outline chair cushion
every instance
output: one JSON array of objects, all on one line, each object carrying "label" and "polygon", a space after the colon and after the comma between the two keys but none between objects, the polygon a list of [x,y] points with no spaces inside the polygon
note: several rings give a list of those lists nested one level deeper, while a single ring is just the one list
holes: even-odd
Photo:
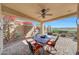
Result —
[{"label": "chair cushion", "polygon": [[50,40],[46,43],[46,44],[50,46],[54,46],[55,42]]}]

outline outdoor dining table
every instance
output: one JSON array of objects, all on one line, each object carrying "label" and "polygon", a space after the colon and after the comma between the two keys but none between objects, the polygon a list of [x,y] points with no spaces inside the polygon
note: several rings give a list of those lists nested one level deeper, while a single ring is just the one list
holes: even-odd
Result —
[{"label": "outdoor dining table", "polygon": [[[41,44],[48,44],[47,42],[51,42],[55,40],[55,38],[53,36],[50,36],[50,35],[40,35],[38,34],[37,36],[34,37],[34,40],[37,41],[38,43],[41,43]],[[50,43],[49,44],[50,44]]]},{"label": "outdoor dining table", "polygon": [[46,48],[45,50],[44,47],[46,47],[46,45],[48,45],[47,48],[49,47],[50,48],[51,47],[52,49],[52,44],[55,38],[51,37],[49,37],[46,35],[42,36],[38,35],[35,37],[34,38],[35,41],[31,43],[35,46],[34,50],[38,50],[37,51],[42,48],[43,48],[43,50],[42,52],[44,52],[44,49],[46,52]]}]

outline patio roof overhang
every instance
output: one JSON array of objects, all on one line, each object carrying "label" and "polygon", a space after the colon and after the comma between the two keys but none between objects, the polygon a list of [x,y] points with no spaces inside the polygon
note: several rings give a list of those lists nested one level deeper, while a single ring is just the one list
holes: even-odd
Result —
[{"label": "patio roof overhang", "polygon": [[[65,18],[71,16],[75,16],[77,13],[77,4],[73,3],[61,3],[63,4],[59,3],[37,3],[39,4],[35,3],[36,4],[32,3],[22,3],[24,4],[20,3],[21,4],[13,3],[14,4],[10,3],[12,4],[8,3],[10,4],[6,3],[4,4],[2,4],[2,14],[5,15],[15,15],[16,16],[28,18],[35,21],[42,22],[47,22],[60,19],[63,18]],[[53,16],[47,16],[47,17],[43,19],[42,16],[41,18],[39,13],[41,9],[43,9],[44,8],[49,8],[49,13],[53,14],[51,15]]]}]

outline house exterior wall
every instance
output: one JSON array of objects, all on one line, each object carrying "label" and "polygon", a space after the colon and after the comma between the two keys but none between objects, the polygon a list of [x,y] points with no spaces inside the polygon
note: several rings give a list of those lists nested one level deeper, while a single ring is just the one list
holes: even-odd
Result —
[{"label": "house exterior wall", "polygon": [[3,22],[1,12],[2,12],[1,9],[1,3],[0,6],[0,55],[2,53],[3,47]]}]

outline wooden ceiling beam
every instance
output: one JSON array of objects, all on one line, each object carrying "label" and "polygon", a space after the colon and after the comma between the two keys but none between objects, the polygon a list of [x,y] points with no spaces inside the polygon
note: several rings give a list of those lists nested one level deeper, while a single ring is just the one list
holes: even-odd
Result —
[{"label": "wooden ceiling beam", "polygon": [[48,22],[61,19],[63,18],[67,18],[68,17],[77,15],[77,12],[72,12],[74,13],[71,13],[61,16],[54,18],[44,21],[42,22]]},{"label": "wooden ceiling beam", "polygon": [[40,20],[35,18],[22,13],[16,10],[10,8],[4,5],[0,5],[2,6],[2,12],[10,13],[11,14],[22,17],[30,19],[33,21],[35,21],[42,22]]}]

